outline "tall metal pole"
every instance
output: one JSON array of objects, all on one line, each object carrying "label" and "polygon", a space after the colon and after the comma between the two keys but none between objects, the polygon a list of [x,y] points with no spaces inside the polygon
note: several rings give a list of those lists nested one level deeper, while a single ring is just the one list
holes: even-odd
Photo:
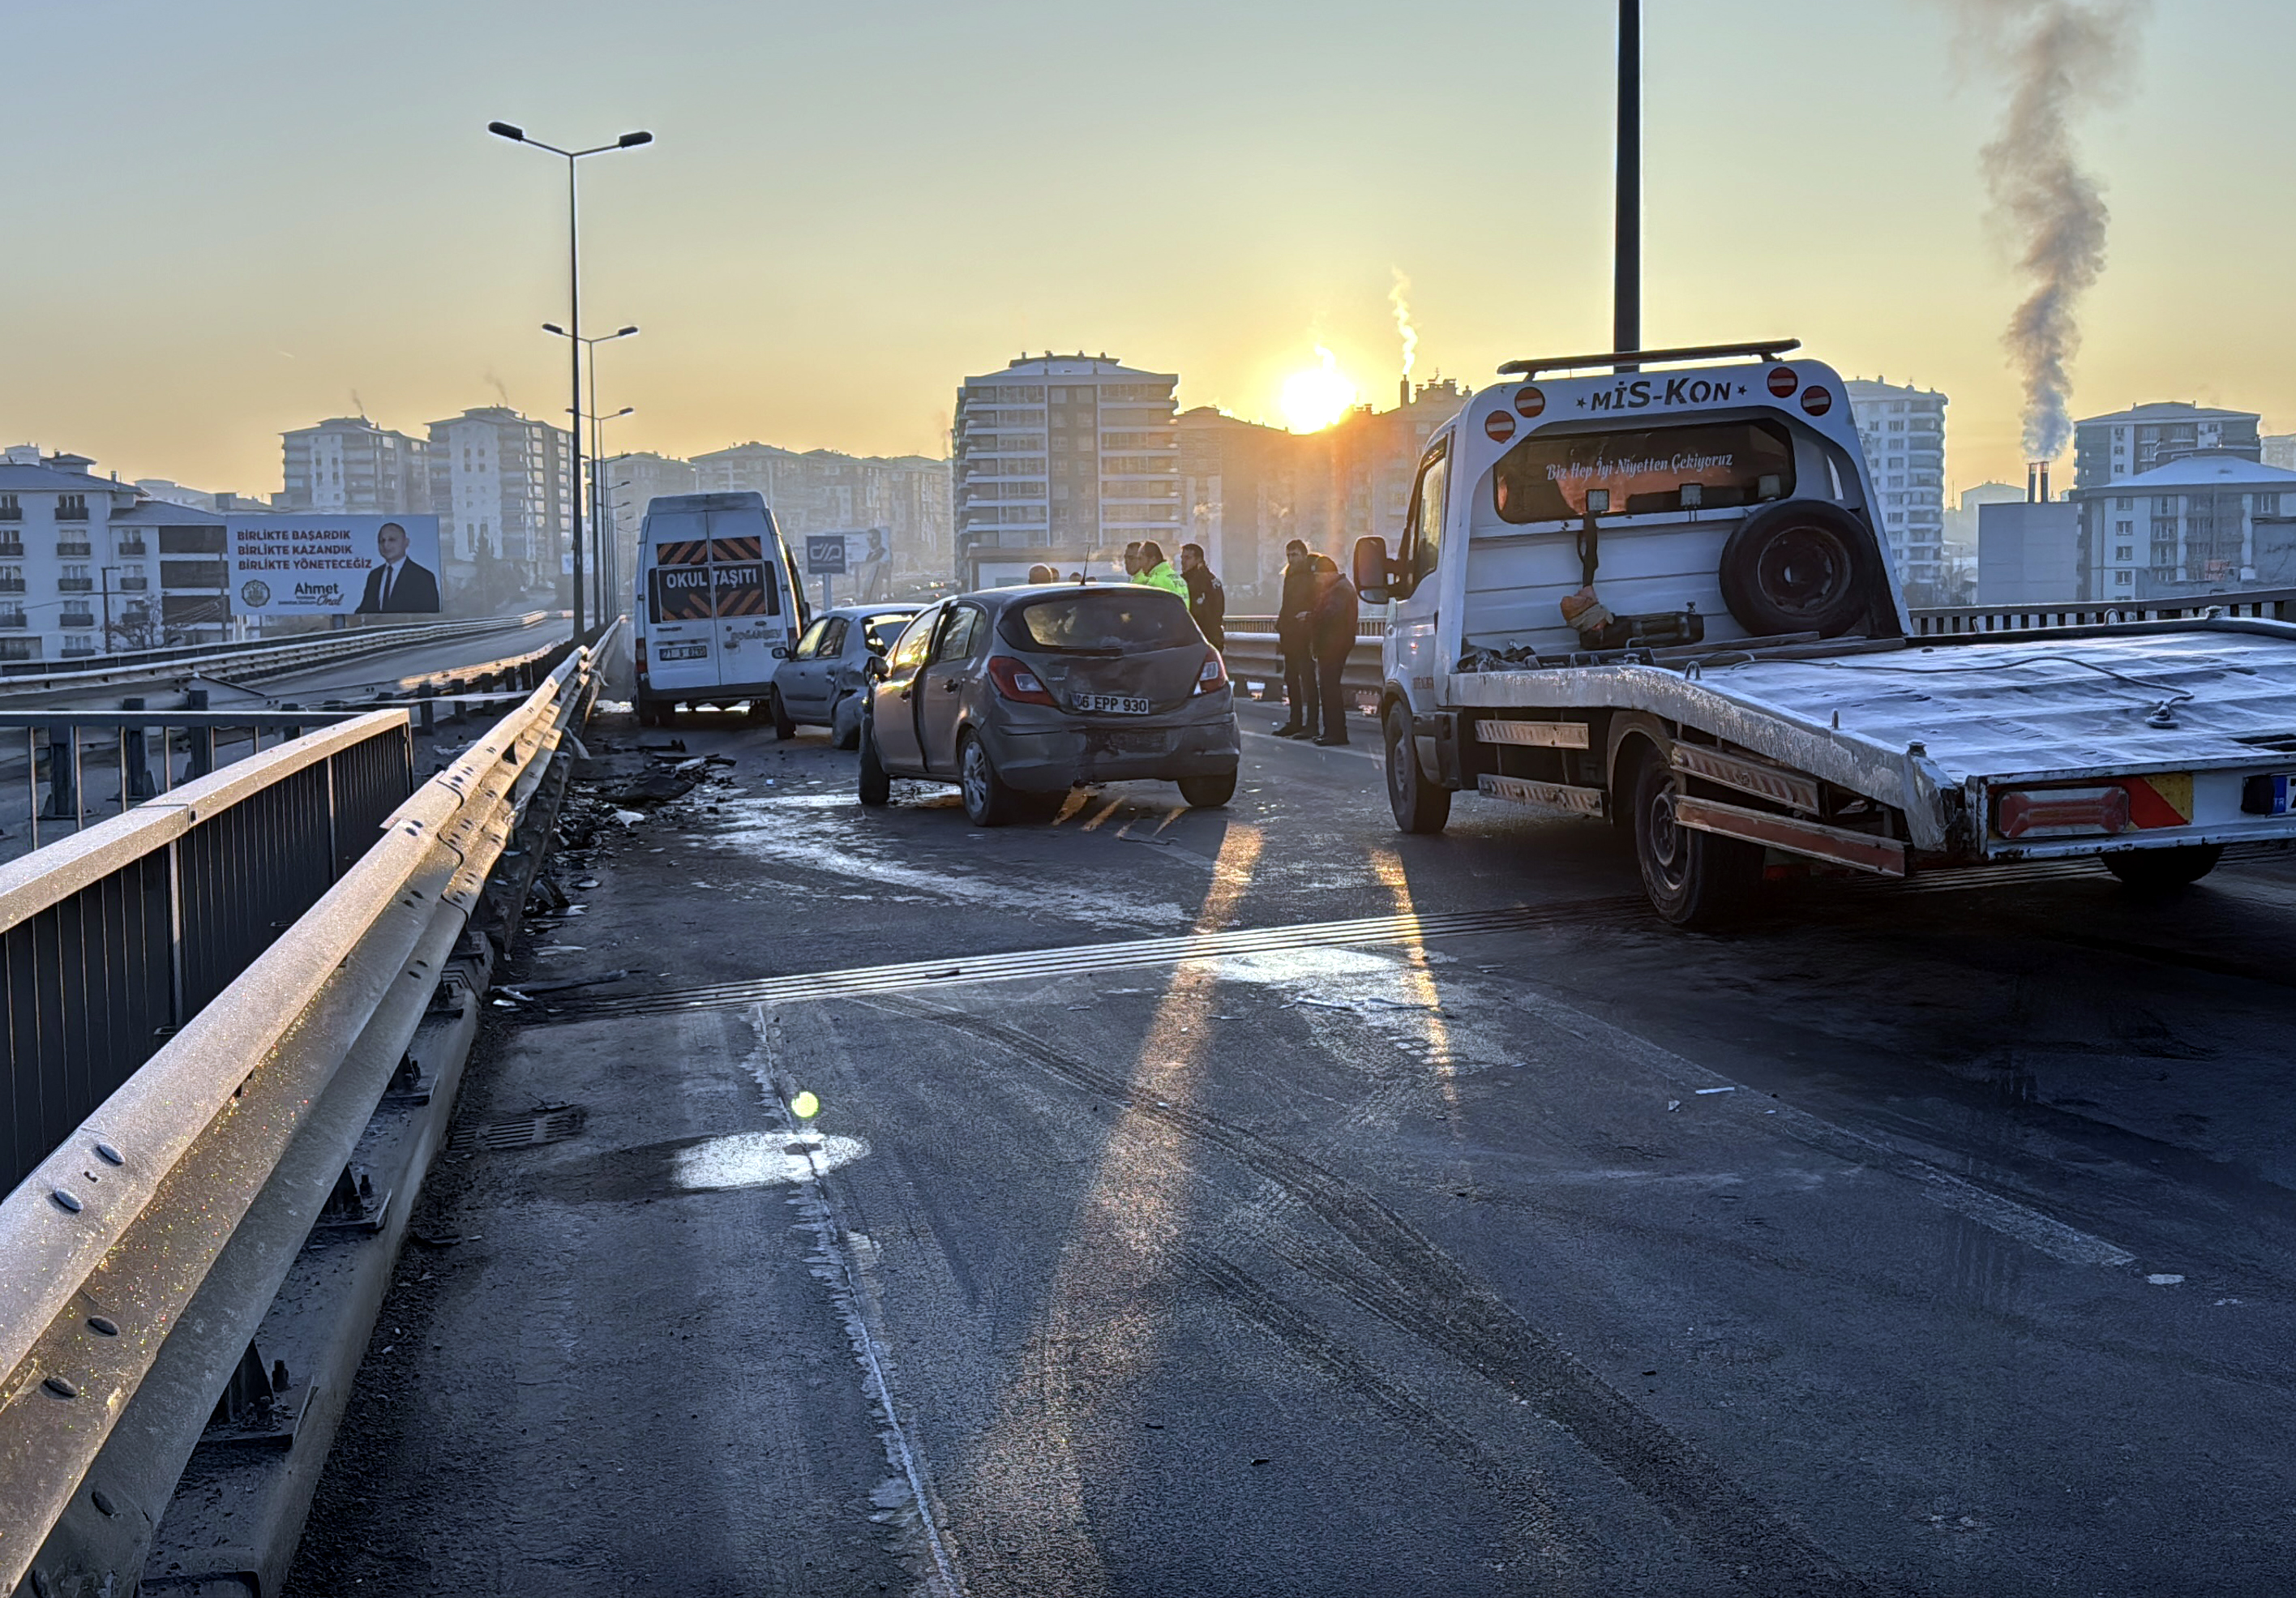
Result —
[{"label": "tall metal pole", "polygon": [[594,343],[589,351],[589,389],[591,440],[589,495],[594,547],[593,577],[597,588],[594,613],[601,622],[607,615],[604,593],[604,555],[600,531],[603,508],[599,496],[599,465],[603,446],[602,427],[598,411],[596,387],[596,350]]},{"label": "tall metal pole", "polygon": [[584,480],[580,430],[582,399],[579,318],[577,158],[569,154],[570,283],[570,403],[573,413],[568,436],[573,457],[570,496],[572,518],[572,606],[574,635],[578,638],[585,631],[583,541],[584,521],[582,503]]},{"label": "tall metal pole", "polygon": [[1632,351],[1641,348],[1641,0],[1619,0],[1613,350]]}]

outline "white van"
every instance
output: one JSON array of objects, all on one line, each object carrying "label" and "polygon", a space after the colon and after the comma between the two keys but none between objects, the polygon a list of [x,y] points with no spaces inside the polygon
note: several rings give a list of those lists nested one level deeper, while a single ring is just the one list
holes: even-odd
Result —
[{"label": "white van", "polygon": [[635,594],[636,708],[642,725],[660,725],[676,707],[749,705],[753,717],[767,716],[775,671],[808,621],[802,586],[772,513],[755,491],[660,496],[649,501],[641,532]]}]

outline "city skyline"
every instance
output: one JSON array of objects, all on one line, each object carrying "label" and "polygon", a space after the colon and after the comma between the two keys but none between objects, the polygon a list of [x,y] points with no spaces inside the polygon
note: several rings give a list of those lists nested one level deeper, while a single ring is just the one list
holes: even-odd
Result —
[{"label": "city skyline", "polygon": [[[538,326],[562,307],[562,191],[483,132],[496,115],[570,141],[651,127],[659,143],[584,171],[586,303],[647,330],[605,357],[601,397],[637,407],[619,447],[685,457],[744,437],[870,455],[944,455],[954,380],[1029,352],[1107,349],[1181,378],[1177,404],[1280,422],[1285,379],[1319,367],[1319,344],[1368,403],[1390,405],[1402,356],[1390,295],[1406,275],[1420,381],[1439,373],[1480,387],[1501,359],[1607,342],[1610,8],[1594,4],[1440,7],[1446,27],[1521,47],[1460,54],[1447,94],[1394,102],[1395,24],[1369,8],[1275,6],[1218,22],[1170,7],[1168,34],[1126,45],[1115,22],[1020,4],[959,16],[898,6],[865,20],[669,5],[650,42],[614,53],[565,47],[504,15],[455,15],[461,46],[441,68],[428,58],[444,9],[417,5],[405,32],[247,3],[201,20],[127,0],[96,7],[35,7],[16,37],[55,57],[96,49],[128,80],[147,70],[168,84],[93,120],[70,115],[70,78],[24,82],[20,186],[28,217],[102,216],[86,250],[17,250],[0,265],[0,433],[209,488],[269,491],[280,431],[357,410],[392,426],[500,399],[539,421],[562,422],[562,350]],[[2020,285],[1987,228],[1977,152],[1992,134],[2002,93],[1957,51],[1948,7],[1907,0],[1837,7],[1791,0],[1757,39],[1701,8],[1660,1],[1648,12],[1647,343],[1789,333],[1849,376],[1884,377],[1949,394],[1952,484],[2019,479],[2018,394],[1998,340]],[[2260,410],[2271,432],[2296,422],[2288,331],[2272,317],[2280,225],[2243,226],[2253,250],[2201,254],[2195,225],[2261,192],[2287,136],[2269,118],[2270,61],[2296,40],[2296,19],[2245,0],[2197,0],[2150,20],[2126,94],[2082,128],[2113,214],[2107,271],[2086,304],[2073,403],[2082,415],[2168,398]],[[920,138],[937,124],[1014,143],[958,85],[986,52],[1014,72],[1143,91],[1139,119],[1078,112],[1056,143],[1016,131],[1022,170],[1003,179]],[[977,200],[1009,184],[1073,194],[1059,227],[1010,228]],[[774,95],[692,92],[699,42],[784,86]],[[1569,62],[1534,99],[1552,113],[1525,120],[1510,61]],[[1120,184],[1110,162],[1152,124],[1168,153]],[[205,62],[247,93],[179,94]],[[386,155],[345,184],[339,157],[358,148]]]}]

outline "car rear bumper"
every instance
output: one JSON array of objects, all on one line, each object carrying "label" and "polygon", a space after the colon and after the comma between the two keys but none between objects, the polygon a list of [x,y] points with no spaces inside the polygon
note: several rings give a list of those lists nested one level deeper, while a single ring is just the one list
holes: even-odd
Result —
[{"label": "car rear bumper", "polygon": [[[1236,726],[1232,713],[1213,721],[1147,727],[1099,726],[1034,732],[997,729],[988,735],[989,750],[1000,778],[1023,791],[1057,792],[1084,783],[1168,779],[1228,774],[1237,770],[1240,752]],[[1130,747],[1152,740],[1160,740],[1160,748]]]}]

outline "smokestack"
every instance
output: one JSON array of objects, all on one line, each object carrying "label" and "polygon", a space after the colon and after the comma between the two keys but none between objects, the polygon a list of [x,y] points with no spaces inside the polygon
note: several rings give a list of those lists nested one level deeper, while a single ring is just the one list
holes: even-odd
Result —
[{"label": "smokestack", "polygon": [[2050,500],[2050,463],[2044,460],[2039,465],[2039,503],[2047,504]]},{"label": "smokestack", "polygon": [[1412,402],[1411,383],[1407,374],[1399,379],[1399,405],[1406,408]]},{"label": "smokestack", "polygon": [[2038,463],[2029,463],[2028,472],[2028,494],[2027,504],[2038,503]]},{"label": "smokestack", "polygon": [[1996,215],[2013,241],[2017,268],[2030,286],[2003,339],[2024,389],[2023,431],[2029,458],[2061,454],[2073,432],[2069,407],[2070,366],[2080,343],[2078,304],[2103,271],[2108,215],[2097,182],[2080,163],[2073,126],[2080,114],[2112,91],[2150,0],[1958,0],[1968,36],[2012,90],[1998,135],[1981,153]]}]

